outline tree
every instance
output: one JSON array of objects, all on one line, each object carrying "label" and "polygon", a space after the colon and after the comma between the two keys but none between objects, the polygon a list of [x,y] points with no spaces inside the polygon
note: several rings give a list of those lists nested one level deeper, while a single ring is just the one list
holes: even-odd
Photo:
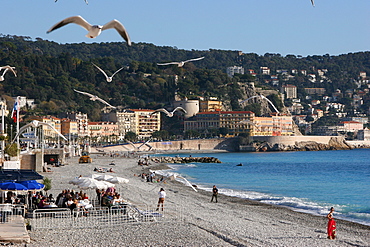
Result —
[{"label": "tree", "polygon": [[135,133],[131,131],[130,131],[126,133],[125,138],[125,139],[129,141],[134,142],[137,140],[137,136],[136,133]]},{"label": "tree", "polygon": [[4,150],[6,154],[7,154],[11,157],[16,157],[19,153],[20,149],[18,149],[18,147],[17,143],[13,143],[11,144],[7,144],[9,145],[5,146],[5,150]]},{"label": "tree", "polygon": [[229,129],[225,127],[221,127],[220,129],[219,127],[219,131],[220,135],[224,136],[228,134],[229,133]]},{"label": "tree", "polygon": [[48,177],[44,177],[43,180],[43,182],[42,182],[45,186],[44,185],[44,190],[46,193],[47,195],[47,193],[51,188],[52,187],[51,183],[51,179],[47,178]]}]

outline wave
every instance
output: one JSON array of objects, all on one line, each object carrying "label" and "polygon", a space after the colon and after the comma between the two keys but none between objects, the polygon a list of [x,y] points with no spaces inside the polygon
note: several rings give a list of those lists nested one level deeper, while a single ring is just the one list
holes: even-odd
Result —
[{"label": "wave", "polygon": [[[311,215],[326,216],[332,206],[336,209],[335,217],[339,219],[355,222],[365,225],[370,225],[370,212],[369,208],[359,208],[355,205],[343,205],[324,202],[317,202],[304,198],[281,196],[265,193],[253,191],[241,190],[225,188],[219,188],[219,193],[229,196],[258,201],[263,203],[286,207],[287,207],[295,211],[311,214]],[[179,173],[175,171],[190,165],[188,164],[170,164],[170,170],[155,171],[159,174],[168,177],[175,176],[173,177],[182,176],[191,182],[192,178],[187,175]],[[204,184],[197,184],[197,189],[212,192],[212,186]],[[176,179],[178,181],[189,186],[184,180]]]}]

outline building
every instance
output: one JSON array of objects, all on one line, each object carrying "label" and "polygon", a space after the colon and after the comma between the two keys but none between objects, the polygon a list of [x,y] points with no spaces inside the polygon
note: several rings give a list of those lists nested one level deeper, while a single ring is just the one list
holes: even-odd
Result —
[{"label": "building", "polygon": [[326,91],[325,88],[305,88],[305,92],[308,94],[313,95],[317,94],[318,95],[324,95]]},{"label": "building", "polygon": [[291,116],[274,116],[270,117],[254,117],[252,126],[251,127],[251,136],[290,136],[294,135],[293,128],[293,120]]},{"label": "building", "polygon": [[249,111],[214,111],[210,112],[200,112],[193,118],[189,120],[184,120],[184,131],[192,130],[196,130],[200,132],[206,132],[212,129],[227,128],[229,135],[233,136],[237,136],[241,133],[249,133],[249,126],[239,122],[246,121],[252,121],[253,117],[254,117],[254,113]]},{"label": "building", "polygon": [[270,69],[267,67],[260,67],[260,71],[262,75],[270,75]]},{"label": "building", "polygon": [[131,110],[126,110],[122,112],[117,112],[117,124],[118,134],[120,138],[124,138],[127,132],[132,132],[136,134],[139,139],[147,138],[151,137],[152,133],[160,130],[160,123],[161,125],[160,117],[160,113],[151,114],[155,112],[154,110],[144,109],[129,109]]},{"label": "building", "polygon": [[199,111],[202,112],[217,111],[221,111],[223,109],[222,105],[222,101],[216,100],[203,100],[199,101]]},{"label": "building", "polygon": [[287,99],[291,98],[293,99],[297,98],[297,87],[295,85],[287,84],[282,86],[282,90],[280,90],[284,93],[285,93]]},{"label": "building", "polygon": [[356,132],[363,129],[363,123],[362,123],[355,121],[343,121],[338,124],[338,126],[340,131],[349,132]]},{"label": "building", "polygon": [[67,113],[67,118],[74,120],[77,122],[77,128],[78,136],[80,137],[87,136],[89,135],[88,128],[88,118],[87,114],[79,112],[77,113]]},{"label": "building", "polygon": [[181,107],[185,109],[187,113],[185,114],[184,115],[185,118],[189,118],[192,117],[198,113],[200,108],[199,105],[199,100],[190,100],[184,99],[186,100],[177,101],[173,101],[173,104],[174,108],[179,107]]},{"label": "building", "polygon": [[227,67],[227,68],[226,72],[229,77],[233,77],[235,73],[236,74],[244,74],[244,68],[240,66],[233,66],[231,67]]},{"label": "building", "polygon": [[76,120],[72,120],[65,118],[61,120],[61,134],[68,138],[78,137],[78,124]]},{"label": "building", "polygon": [[368,128],[364,128],[366,129],[360,130],[357,132],[357,139],[359,140],[370,141],[370,130]]},{"label": "building", "polygon": [[92,139],[92,140],[101,141],[111,142],[116,141],[118,140],[119,134],[118,124],[114,122],[90,122],[88,123],[89,135]]},{"label": "building", "polygon": [[16,101],[18,97],[19,102],[19,106],[20,108],[27,107],[30,109],[34,109],[36,106],[37,105],[33,102],[36,100],[32,99],[27,99],[26,97],[22,96],[18,96],[16,97],[12,97],[13,100]]}]

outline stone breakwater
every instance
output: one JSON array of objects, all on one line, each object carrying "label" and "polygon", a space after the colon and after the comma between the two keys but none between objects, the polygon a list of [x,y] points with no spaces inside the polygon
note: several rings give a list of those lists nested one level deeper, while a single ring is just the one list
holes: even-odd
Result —
[{"label": "stone breakwater", "polygon": [[159,157],[150,157],[151,161],[158,163],[201,163],[222,163],[218,158],[212,157],[173,157],[161,156]]}]

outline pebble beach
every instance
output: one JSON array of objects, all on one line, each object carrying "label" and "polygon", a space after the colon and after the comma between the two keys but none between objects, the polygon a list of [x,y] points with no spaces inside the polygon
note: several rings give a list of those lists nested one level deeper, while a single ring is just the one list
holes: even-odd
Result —
[{"label": "pebble beach", "polygon": [[[77,186],[67,183],[72,179],[81,175],[86,176],[97,173],[93,169],[97,167],[113,168],[116,173],[108,175],[120,176],[129,179],[129,184],[118,184],[116,188],[123,198],[133,203],[140,204],[156,205],[158,200],[158,192],[160,188],[164,188],[167,194],[165,205],[175,205],[181,209],[181,220],[176,220],[172,222],[128,223],[118,227],[105,228],[65,229],[61,230],[55,229],[30,231],[31,242],[26,246],[324,246],[370,246],[370,226],[360,224],[337,219],[337,237],[334,241],[327,239],[326,231],[327,219],[321,216],[315,216],[290,210],[288,208],[264,204],[254,201],[234,197],[230,197],[220,194],[218,198],[218,203],[210,202],[211,196],[210,192],[199,190],[197,192],[179,182],[164,178],[165,182],[155,183],[147,182],[138,175],[151,169],[156,170],[168,169],[165,164],[152,163],[148,166],[138,166],[138,158],[111,157],[96,155],[92,155],[93,160],[92,164],[78,164],[78,157],[69,158],[65,166],[53,167],[51,172],[40,174],[52,180],[52,187],[49,192],[55,197],[64,189],[80,190]],[[86,190],[90,198],[96,198],[95,190]],[[113,161],[116,166],[108,166]]]}]

